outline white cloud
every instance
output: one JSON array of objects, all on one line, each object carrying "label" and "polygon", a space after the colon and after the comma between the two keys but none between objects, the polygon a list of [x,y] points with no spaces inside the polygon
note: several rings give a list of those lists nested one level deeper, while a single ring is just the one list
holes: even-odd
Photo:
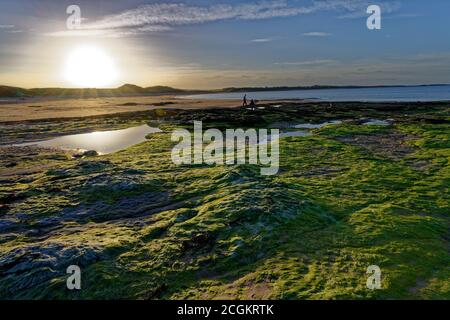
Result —
[{"label": "white cloud", "polygon": [[121,29],[83,29],[60,31],[46,33],[43,35],[54,37],[96,37],[100,36],[107,37],[121,37],[135,35],[147,32],[159,32],[171,30],[173,28],[167,26],[150,25],[137,28]]},{"label": "white cloud", "polygon": [[[373,1],[358,0],[352,1],[348,1],[342,0],[342,2],[349,2],[342,7],[346,8],[338,18],[351,18],[349,19],[367,17],[367,13],[366,10],[368,6],[374,4]],[[383,15],[392,13],[400,9],[401,5],[399,1],[393,0],[395,1],[380,1],[376,4],[380,6]],[[333,1],[335,0],[330,0]]]},{"label": "white cloud", "polygon": [[321,32],[306,32],[308,33],[303,33],[303,36],[314,37],[326,37],[331,35],[331,33]]},{"label": "white cloud", "polygon": [[251,42],[260,43],[271,42],[274,40],[270,38],[257,38],[259,39],[255,39],[251,40]]},{"label": "white cloud", "polygon": [[100,20],[84,26],[88,29],[110,29],[132,27],[139,27],[147,25],[178,25],[195,24],[223,20],[237,19],[248,20],[290,16],[297,15],[301,13],[308,13],[311,9],[303,8],[297,8],[289,6],[286,1],[279,0],[254,3],[231,5],[219,4],[205,7],[195,6],[191,6],[184,4],[151,4],[125,11],[119,14],[108,16]]},{"label": "white cloud", "polygon": [[[289,17],[323,11],[336,11],[345,16],[366,14],[366,8],[370,4],[370,0],[314,0],[308,5],[299,5],[298,1],[278,0],[234,4],[218,4],[207,6],[194,6],[182,3],[169,3],[149,4],[115,14],[106,16],[94,22],[82,24],[82,30],[101,30],[107,35],[114,33],[118,35],[129,35],[170,30],[174,26],[205,23],[210,22],[228,20],[252,20]],[[397,1],[380,0],[383,9],[387,12],[391,12],[398,8]],[[74,31],[61,31],[48,34],[55,36],[74,35]],[[81,31],[79,35],[85,35]]]},{"label": "white cloud", "polygon": [[23,33],[24,31],[20,29],[17,29],[15,25],[9,24],[0,24],[0,31],[4,30],[3,31],[3,32],[12,34],[19,33]]},{"label": "white cloud", "polygon": [[58,31],[54,32],[46,33],[43,35],[54,37],[63,37],[61,36],[68,37],[89,36],[111,36],[115,33],[114,32],[106,30],[67,30],[63,31]]}]

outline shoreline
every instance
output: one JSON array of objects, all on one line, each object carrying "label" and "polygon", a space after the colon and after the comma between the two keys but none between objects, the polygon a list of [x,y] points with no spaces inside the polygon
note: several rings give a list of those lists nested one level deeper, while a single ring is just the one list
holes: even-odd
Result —
[{"label": "shoreline", "polygon": [[[337,102],[336,103],[299,101],[262,102],[253,110],[247,107],[244,108],[234,101],[227,105],[221,105],[216,101],[211,101],[207,103],[200,103],[196,101],[187,101],[178,104],[174,98],[172,105],[162,101],[160,106],[147,107],[135,106],[118,106],[111,108],[81,107],[75,109],[64,106],[47,106],[48,110],[44,109],[39,113],[19,113],[24,107],[20,107],[14,110],[21,117],[7,118],[1,118],[1,111],[6,111],[0,107],[0,124],[3,134],[1,146],[43,140],[65,135],[88,133],[95,131],[119,130],[155,121],[169,122],[173,121],[189,125],[193,120],[214,119],[220,126],[229,125],[263,125],[267,126],[278,121],[288,121],[300,123],[312,123],[333,120],[339,120],[358,119],[358,115],[378,119],[386,119],[394,117],[396,121],[401,122],[405,121],[443,123],[450,121],[444,115],[449,107],[447,102],[419,103],[391,103]],[[444,113],[440,117],[430,116],[427,110],[437,109]]]},{"label": "shoreline", "polygon": [[107,98],[94,98],[62,99],[34,99],[22,101],[16,101],[6,104],[0,104],[0,122],[12,122],[32,120],[40,120],[60,118],[70,118],[87,117],[111,114],[146,111],[163,108],[174,109],[201,109],[229,107],[236,107],[240,104],[235,100],[217,100],[207,101],[191,99],[189,100],[180,99],[173,95],[171,96],[155,96],[151,97],[147,96],[139,96]]},{"label": "shoreline", "polygon": [[[69,99],[56,97],[41,99],[33,99],[22,101],[15,101],[5,104],[0,104],[0,123],[19,123],[24,121],[37,120],[64,119],[89,117],[129,113],[144,112],[157,109],[204,110],[210,109],[235,108],[241,107],[242,103],[240,99],[192,99],[182,98],[176,95],[169,95],[165,96],[132,96],[109,98],[85,98]],[[450,103],[448,100],[434,101],[416,101],[412,102],[392,101],[375,102],[355,101],[329,101],[305,99],[278,99],[274,100],[262,100],[258,101],[258,106],[278,104],[296,104],[300,105],[311,104],[366,104],[375,105],[390,104],[395,105],[408,104],[417,105]]]}]

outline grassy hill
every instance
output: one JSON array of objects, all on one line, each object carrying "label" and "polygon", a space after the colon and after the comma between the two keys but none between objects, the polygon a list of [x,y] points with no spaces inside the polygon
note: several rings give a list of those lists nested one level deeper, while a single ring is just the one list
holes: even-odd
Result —
[{"label": "grassy hill", "polygon": [[0,86],[0,97],[20,97],[32,95],[31,94],[29,90],[17,87],[7,86],[2,86],[4,85]]},{"label": "grassy hill", "polygon": [[183,93],[187,91],[166,86],[141,87],[136,85],[126,84],[116,88],[99,89],[95,88],[38,88],[26,89],[17,87],[5,86],[0,86],[0,97],[8,97],[12,98],[23,97],[46,97],[50,96],[65,97],[100,97],[117,96],[140,95],[148,95],[171,94]]}]

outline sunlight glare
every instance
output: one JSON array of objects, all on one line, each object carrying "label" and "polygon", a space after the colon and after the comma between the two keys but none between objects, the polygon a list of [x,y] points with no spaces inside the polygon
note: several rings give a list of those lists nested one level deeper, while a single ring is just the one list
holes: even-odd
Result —
[{"label": "sunlight glare", "polygon": [[64,73],[66,80],[74,85],[82,87],[104,87],[114,82],[117,78],[118,74],[113,61],[112,58],[99,48],[91,46],[84,46],[76,49],[69,54],[66,63]]}]

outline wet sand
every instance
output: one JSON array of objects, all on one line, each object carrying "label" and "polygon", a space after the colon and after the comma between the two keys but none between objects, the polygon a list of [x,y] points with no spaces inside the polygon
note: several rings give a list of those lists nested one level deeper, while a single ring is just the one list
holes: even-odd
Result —
[{"label": "wet sand", "polygon": [[174,96],[132,96],[130,97],[102,97],[96,98],[74,99],[42,98],[29,98],[24,100],[16,99],[18,100],[3,101],[0,105],[0,122],[20,121],[42,119],[84,117],[125,112],[130,112],[143,111],[160,108],[190,109],[226,108],[239,106],[241,102],[238,100],[206,100],[186,99]]}]

